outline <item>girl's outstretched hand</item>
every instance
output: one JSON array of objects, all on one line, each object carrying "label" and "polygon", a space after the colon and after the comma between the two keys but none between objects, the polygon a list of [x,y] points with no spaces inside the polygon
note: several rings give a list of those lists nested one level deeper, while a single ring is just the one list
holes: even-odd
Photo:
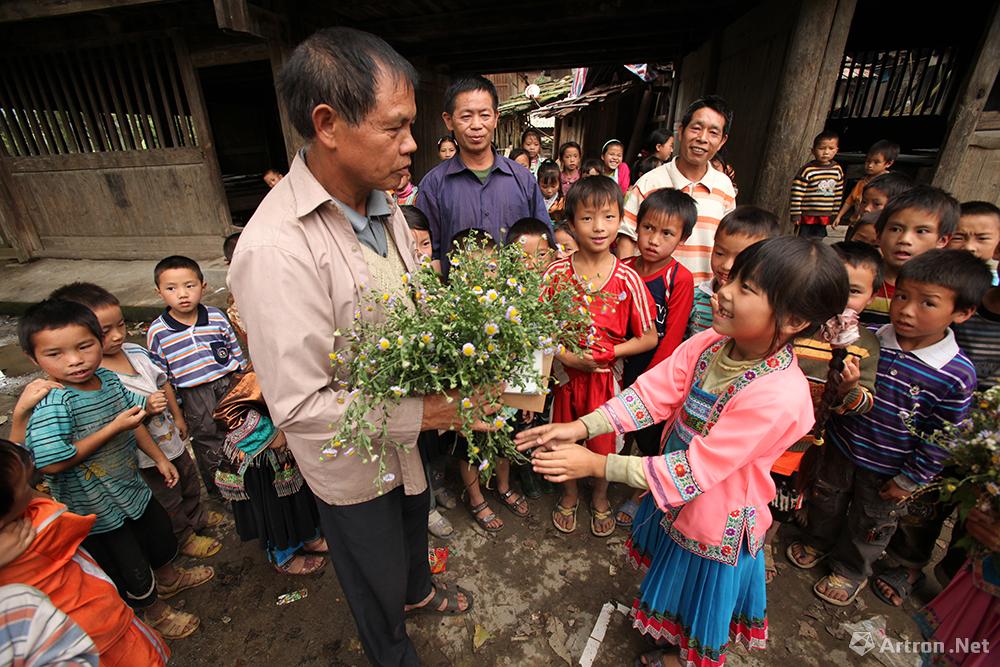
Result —
[{"label": "girl's outstretched hand", "polygon": [[587,429],[583,422],[578,420],[568,423],[552,423],[523,431],[516,435],[515,442],[517,450],[523,452],[538,447],[550,448],[555,445],[562,444],[573,444],[586,439],[587,435]]},{"label": "girl's outstretched hand", "polygon": [[606,456],[592,452],[584,446],[573,444],[556,444],[532,453],[533,470],[550,482],[557,483],[588,477],[605,478]]}]

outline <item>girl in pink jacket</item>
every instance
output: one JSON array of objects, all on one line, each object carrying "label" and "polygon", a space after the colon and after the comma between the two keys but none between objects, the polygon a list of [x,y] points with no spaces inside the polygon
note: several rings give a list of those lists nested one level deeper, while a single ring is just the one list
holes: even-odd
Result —
[{"label": "girl in pink jacket", "polygon": [[[633,521],[632,535],[626,546],[632,561],[648,571],[633,606],[634,628],[680,648],[680,657],[659,650],[641,657],[646,665],[723,665],[732,640],[763,649],[767,634],[764,559],[759,552],[771,520],[767,505],[776,492],[770,473],[774,460],[813,428],[814,412],[807,381],[794,359],[790,342],[796,335],[805,335],[844,310],[849,290],[844,264],[829,247],[804,238],[778,237],[756,243],[739,254],[728,281],[713,297],[713,327],[681,344],[672,356],[642,375],[634,384],[594,412],[572,423],[547,425],[521,433],[517,438],[519,450],[544,446],[533,453],[534,470],[554,483],[593,475],[649,490]],[[597,455],[574,443],[605,432],[628,433],[659,422],[667,422],[660,457]]]}]

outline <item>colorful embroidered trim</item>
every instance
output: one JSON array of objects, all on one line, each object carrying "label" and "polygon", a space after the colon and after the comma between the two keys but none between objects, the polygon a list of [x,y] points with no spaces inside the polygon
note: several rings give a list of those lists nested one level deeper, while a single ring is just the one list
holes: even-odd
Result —
[{"label": "colorful embroidered trim", "polygon": [[703,492],[695,480],[687,455],[687,451],[681,450],[666,454],[667,467],[673,482],[683,502],[688,502]]},{"label": "colorful embroidered trim", "polygon": [[647,608],[637,598],[633,603],[631,614],[634,619],[633,626],[642,633],[672,643],[680,648],[679,662],[688,666],[705,667],[719,667],[725,663],[727,655],[733,643],[742,644],[749,649],[765,649],[768,631],[766,617],[759,619],[751,619],[744,616],[734,616],[730,622],[730,641],[719,647],[704,647],[699,640],[691,636],[690,627],[683,624],[680,619],[672,615],[664,615]]},{"label": "colorful embroidered trim", "polygon": [[755,558],[763,544],[763,537],[755,537],[756,511],[755,507],[746,507],[742,509],[730,512],[723,530],[721,544],[717,545],[705,543],[686,536],[673,525],[680,511],[666,512],[660,522],[661,526],[678,545],[696,555],[730,565],[736,565],[739,553],[739,545],[743,535],[747,535],[748,552]]},{"label": "colorful embroidered trim", "polygon": [[637,393],[630,388],[625,390],[617,397],[622,403],[630,415],[636,426],[636,430],[651,426],[655,423],[648,410]]}]

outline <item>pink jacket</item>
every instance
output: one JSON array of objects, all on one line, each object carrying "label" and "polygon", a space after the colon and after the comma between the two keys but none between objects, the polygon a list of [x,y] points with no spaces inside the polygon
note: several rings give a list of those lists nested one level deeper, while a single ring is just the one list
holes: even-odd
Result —
[{"label": "pink jacket", "polygon": [[[772,521],[767,505],[776,493],[769,471],[777,458],[813,428],[814,414],[807,380],[787,347],[744,375],[729,388],[732,397],[717,415],[711,413],[707,419],[708,435],[694,435],[687,450],[643,459],[645,477],[657,506],[666,514],[663,525],[678,544],[701,556],[735,565],[744,533],[751,554],[756,554]],[[644,374],[629,388],[600,408],[619,434],[652,424],[667,421],[665,433],[669,434],[689,392],[701,353],[724,338],[710,328],[680,345],[673,355]]]}]

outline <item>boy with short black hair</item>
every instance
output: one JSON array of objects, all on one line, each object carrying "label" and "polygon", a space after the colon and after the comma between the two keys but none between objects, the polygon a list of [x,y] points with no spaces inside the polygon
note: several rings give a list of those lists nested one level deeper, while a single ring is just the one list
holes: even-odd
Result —
[{"label": "boy with short black hair", "polygon": [[791,188],[790,217],[798,235],[821,238],[827,236],[826,227],[832,223],[839,210],[840,202],[843,195],[844,177],[842,168],[834,160],[839,148],[839,136],[833,131],[823,131],[814,138],[812,149],[813,160],[804,165],[794,179]]},{"label": "boy with short black hair", "polygon": [[865,187],[875,178],[888,172],[898,157],[900,146],[896,143],[885,140],[878,140],[870,147],[865,160],[864,166],[865,176],[857,182],[845,201],[833,223],[834,227],[838,226],[846,215],[848,224],[852,225],[859,221],[862,214],[861,201]]},{"label": "boy with short black hair", "polygon": [[174,393],[165,373],[156,366],[145,348],[125,341],[127,331],[119,300],[104,288],[94,284],[78,282],[59,287],[49,297],[82,304],[91,310],[99,321],[103,335],[103,356],[100,367],[114,371],[126,389],[146,398],[148,416],[145,425],[154,442],[178,471],[178,483],[172,486],[165,484],[152,459],[142,452],[138,453],[140,473],[169,516],[181,553],[189,557],[206,558],[218,552],[223,547],[217,539],[196,534],[201,530],[218,525],[224,520],[219,512],[206,511],[201,502],[201,487],[196,465],[186,449],[187,427]]},{"label": "boy with short black hair", "polygon": [[225,434],[213,417],[216,406],[229,390],[233,373],[245,370],[247,365],[235,331],[221,310],[201,304],[202,295],[207,285],[199,265],[192,259],[181,256],[170,256],[160,261],[153,270],[156,290],[168,307],[151,324],[147,333],[147,345],[152,361],[166,373],[181,399],[184,417],[190,430],[192,448],[203,480],[209,493],[216,494],[215,473],[220,463]]},{"label": "boy with short black hair", "polygon": [[[32,407],[24,434],[25,444],[32,453],[38,470],[44,474],[53,497],[78,515],[96,514],[96,519],[83,544],[114,582],[123,598],[133,607],[145,609],[147,621],[168,638],[188,637],[199,625],[197,617],[170,608],[161,599],[211,580],[215,571],[205,567],[182,570],[171,565],[178,547],[167,515],[137,471],[136,447],[150,456],[169,487],[177,483],[178,472],[152,440],[142,423],[146,416],[146,399],[126,389],[114,373],[101,367],[103,335],[99,321],[88,307],[74,302],[50,299],[30,307],[18,322],[18,337],[23,350],[59,387],[50,388]],[[21,437],[22,426],[15,422],[12,437]]]},{"label": "boy with short black hair", "polygon": [[223,253],[225,262],[228,266],[230,264],[239,238],[241,234],[240,231],[227,236],[224,240],[223,247]]},{"label": "boy with short black hair", "polygon": [[712,310],[711,299],[714,294],[728,279],[729,272],[737,256],[746,248],[759,241],[780,235],[780,223],[774,214],[761,208],[742,204],[723,217],[716,230],[711,255],[711,268],[713,275],[711,279],[695,285],[693,303],[687,327],[686,338],[712,327]]},{"label": "boy with short black hair", "polygon": [[[983,201],[971,201],[960,204],[960,216],[958,226],[950,242],[948,247],[955,249],[963,249],[988,262],[997,259],[997,250],[1000,245],[1000,208],[991,203]],[[993,269],[993,284],[995,287],[998,283],[996,270]]]},{"label": "boy with short black hair", "polygon": [[788,556],[798,567],[811,567],[827,553],[834,573],[818,581],[813,590],[823,600],[842,607],[853,602],[872,574],[872,565],[887,547],[897,527],[900,504],[940,474],[947,452],[916,434],[940,430],[945,423],[958,423],[967,416],[976,384],[975,368],[959,348],[950,327],[970,319],[989,286],[989,272],[985,262],[959,250],[930,249],[906,262],[900,269],[890,311],[891,322],[877,331],[881,346],[874,408],[864,416],[833,416],[828,423],[825,455],[818,470],[809,503],[808,534],[804,544],[792,544]]},{"label": "boy with short black hair", "polygon": [[898,172],[890,172],[877,176],[867,183],[863,189],[860,205],[862,220],[873,214],[876,221],[881,211],[891,199],[912,189],[916,185],[909,177]]},{"label": "boy with short black hair", "polygon": [[861,321],[870,328],[876,328],[889,323],[890,304],[894,293],[897,276],[906,262],[932,249],[946,247],[957,226],[959,217],[959,205],[956,199],[941,189],[920,184],[890,199],[882,211],[876,224],[880,247],[884,262],[884,282],[870,306],[861,315]]}]

